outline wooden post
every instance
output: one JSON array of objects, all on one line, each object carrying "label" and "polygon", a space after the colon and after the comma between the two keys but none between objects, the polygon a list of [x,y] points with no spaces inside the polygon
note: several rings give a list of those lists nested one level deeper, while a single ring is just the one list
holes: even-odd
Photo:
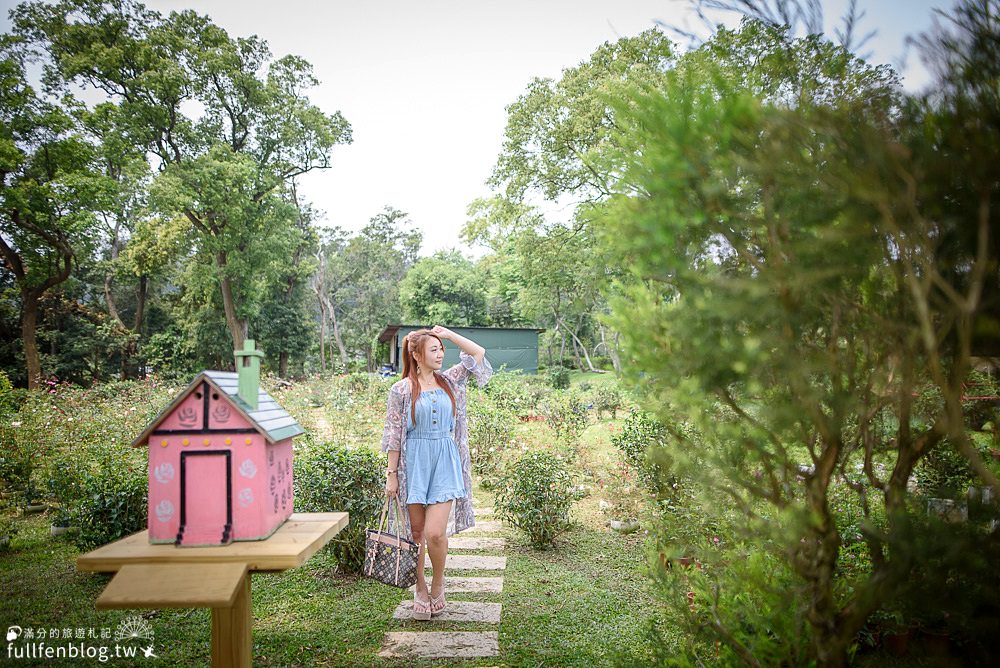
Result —
[{"label": "wooden post", "polygon": [[245,573],[238,587],[235,599],[231,607],[212,607],[212,648],[211,652],[213,668],[226,668],[231,667],[250,668],[252,664],[252,623],[250,573]]}]

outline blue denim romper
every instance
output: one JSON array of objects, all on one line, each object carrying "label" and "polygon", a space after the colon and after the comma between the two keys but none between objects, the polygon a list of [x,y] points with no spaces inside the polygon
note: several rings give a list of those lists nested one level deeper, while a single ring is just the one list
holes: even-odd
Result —
[{"label": "blue denim romper", "polygon": [[458,447],[452,436],[454,421],[450,397],[442,388],[422,392],[415,406],[416,426],[407,410],[406,463],[407,485],[407,504],[433,504],[468,496],[464,486],[461,462]]}]

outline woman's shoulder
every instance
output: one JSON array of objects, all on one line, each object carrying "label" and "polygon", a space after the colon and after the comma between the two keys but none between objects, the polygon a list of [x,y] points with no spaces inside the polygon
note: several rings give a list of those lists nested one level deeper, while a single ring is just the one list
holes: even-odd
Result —
[{"label": "woman's shoulder", "polygon": [[401,394],[410,394],[411,390],[411,386],[410,382],[408,378],[404,378],[398,381],[397,381],[390,387],[390,391]]}]

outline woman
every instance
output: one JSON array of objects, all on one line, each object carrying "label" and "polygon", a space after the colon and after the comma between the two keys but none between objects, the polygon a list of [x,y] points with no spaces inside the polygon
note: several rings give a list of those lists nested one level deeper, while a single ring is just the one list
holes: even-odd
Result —
[{"label": "woman", "polygon": [[[445,610],[444,575],[449,536],[475,525],[472,504],[471,462],[468,445],[466,411],[468,377],[474,374],[480,387],[485,385],[493,371],[482,346],[441,326],[417,330],[404,337],[402,348],[402,378],[390,390],[381,451],[388,453],[386,494],[401,498],[403,511],[403,526],[389,529],[421,545],[417,565],[413,610],[414,619],[426,620]],[[460,349],[460,362],[443,372],[444,340],[453,341]],[[429,554],[433,570],[433,577],[429,589],[424,574],[425,554]]]}]

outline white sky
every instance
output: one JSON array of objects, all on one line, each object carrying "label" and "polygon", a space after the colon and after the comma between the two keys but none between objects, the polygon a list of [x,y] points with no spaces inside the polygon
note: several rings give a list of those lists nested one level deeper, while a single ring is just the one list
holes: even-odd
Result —
[{"label": "white sky", "polygon": [[[501,148],[507,106],[519,96],[533,77],[559,78],[561,71],[586,59],[601,43],[632,35],[654,26],[654,21],[695,27],[683,0],[383,0],[370,2],[331,0],[147,0],[146,5],[163,13],[188,7],[208,16],[234,36],[256,34],[268,41],[274,56],[295,53],[312,63],[321,85],[311,92],[311,100],[327,113],[338,109],[352,125],[354,144],[334,148],[331,169],[308,174],[300,183],[300,193],[326,213],[327,223],[356,231],[387,204],[404,211],[425,235],[421,256],[455,246],[472,258],[484,251],[463,246],[458,236],[471,200],[490,194],[485,184]],[[901,68],[905,37],[930,27],[931,8],[950,8],[951,0],[860,0],[867,12],[861,27],[879,33],[866,47],[875,62],[889,62],[904,74],[905,87],[917,90],[927,79],[915,55]],[[835,22],[847,0],[826,0],[828,23]],[[16,2],[1,0],[0,31],[10,31],[7,10]]]}]

